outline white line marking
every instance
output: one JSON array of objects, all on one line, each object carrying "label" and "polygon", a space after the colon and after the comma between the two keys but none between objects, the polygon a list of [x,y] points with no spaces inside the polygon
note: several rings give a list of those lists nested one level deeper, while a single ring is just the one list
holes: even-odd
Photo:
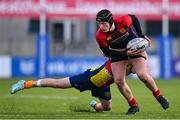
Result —
[{"label": "white line marking", "polygon": [[[18,114],[13,114],[15,115],[11,114],[7,115],[8,114],[4,115],[0,115],[0,116],[5,117],[16,116],[17,117],[30,116],[43,117],[47,117],[52,115],[48,114],[50,115],[41,114],[37,115],[38,114],[24,114],[26,115]],[[53,113],[53,117],[60,117],[64,116],[67,117],[68,115],[69,114],[64,115],[66,114],[60,114],[54,115]],[[81,117],[82,116],[89,116],[89,114],[84,115],[82,114],[72,114],[77,117],[77,116]],[[99,114],[99,116],[101,116],[106,117],[111,115],[109,114]]]},{"label": "white line marking", "polygon": [[76,96],[65,96],[59,95],[61,96],[53,95],[49,96],[51,95],[6,95],[2,97],[7,98],[31,98],[44,99],[71,99],[74,100],[79,98]]}]

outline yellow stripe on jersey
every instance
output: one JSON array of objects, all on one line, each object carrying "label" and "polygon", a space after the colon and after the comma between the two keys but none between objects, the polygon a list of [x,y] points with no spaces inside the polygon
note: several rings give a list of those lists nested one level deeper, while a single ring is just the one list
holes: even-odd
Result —
[{"label": "yellow stripe on jersey", "polygon": [[112,76],[107,73],[109,72],[107,72],[105,67],[96,74],[90,78],[91,81],[95,86],[100,87],[101,87],[105,84],[110,80],[112,79]]}]

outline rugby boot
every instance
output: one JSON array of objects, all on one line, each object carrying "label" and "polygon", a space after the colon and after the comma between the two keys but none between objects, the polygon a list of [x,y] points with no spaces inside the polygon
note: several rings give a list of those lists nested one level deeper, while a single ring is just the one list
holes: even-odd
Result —
[{"label": "rugby boot", "polygon": [[132,115],[138,112],[139,112],[139,107],[137,106],[131,106],[128,110],[126,114],[127,115]]},{"label": "rugby boot", "polygon": [[94,108],[97,103],[95,100],[91,100],[90,105],[90,106]]},{"label": "rugby boot", "polygon": [[11,86],[11,94],[13,94],[23,89],[24,87],[25,80],[19,80],[19,81]]},{"label": "rugby boot", "polygon": [[168,109],[170,105],[169,101],[162,95],[161,95],[156,98],[157,100],[160,104],[164,110]]},{"label": "rugby boot", "polygon": [[93,100],[91,100],[90,105],[96,112],[100,112],[95,108],[95,106],[97,103],[97,101]]}]

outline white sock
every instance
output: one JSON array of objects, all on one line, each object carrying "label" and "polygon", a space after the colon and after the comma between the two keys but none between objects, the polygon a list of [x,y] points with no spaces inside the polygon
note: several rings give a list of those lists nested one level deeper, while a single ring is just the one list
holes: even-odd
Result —
[{"label": "white sock", "polygon": [[37,82],[37,86],[40,87],[41,87],[41,80],[38,80]]}]

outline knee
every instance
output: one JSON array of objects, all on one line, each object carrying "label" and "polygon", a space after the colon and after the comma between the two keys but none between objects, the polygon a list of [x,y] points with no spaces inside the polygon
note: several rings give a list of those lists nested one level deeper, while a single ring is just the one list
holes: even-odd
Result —
[{"label": "knee", "polygon": [[103,110],[106,111],[110,111],[112,109],[112,105],[110,104],[105,104],[107,105],[103,105]]},{"label": "knee", "polygon": [[110,111],[111,109],[111,107],[108,107],[104,108],[104,111]]},{"label": "knee", "polygon": [[54,88],[58,88],[61,87],[61,86],[58,80],[54,80],[56,81],[53,81],[52,85]]},{"label": "knee", "polygon": [[125,84],[125,80],[121,78],[117,79],[119,78],[115,79],[115,83],[119,86],[124,86]]},{"label": "knee", "polygon": [[142,72],[137,74],[140,80],[144,82],[146,82],[148,79],[149,74],[145,72]]}]

